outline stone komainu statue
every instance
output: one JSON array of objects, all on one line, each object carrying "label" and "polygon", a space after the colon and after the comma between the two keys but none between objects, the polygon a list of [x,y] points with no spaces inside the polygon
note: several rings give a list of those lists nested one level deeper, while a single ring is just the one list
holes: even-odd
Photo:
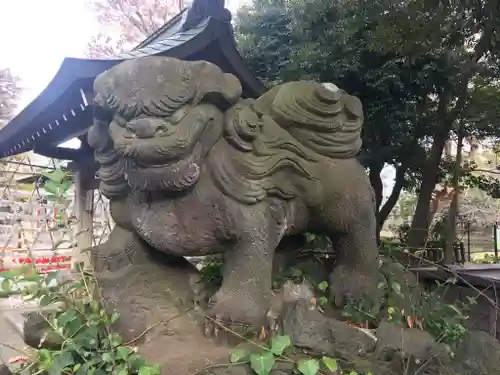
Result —
[{"label": "stone komainu statue", "polygon": [[378,268],[375,232],[376,228],[373,194],[365,171],[354,157],[360,150],[363,115],[361,102],[332,84],[301,81],[279,85],[255,100],[241,99],[242,88],[238,79],[208,62],[190,62],[164,57],[150,57],[123,62],[95,79],[94,124],[87,135],[100,167],[100,190],[110,199],[112,216],[116,225],[107,244],[94,259],[95,267],[119,267],[109,254],[125,253],[145,242],[152,252],[166,254],[172,262],[178,257],[224,253],[223,285],[212,299],[210,314],[229,323],[243,322],[257,328],[264,324],[271,292],[271,277],[274,252],[282,237],[307,231],[326,233],[330,236],[338,253],[338,263],[330,277],[331,294],[335,302],[340,304],[346,295],[359,296],[375,289]]}]

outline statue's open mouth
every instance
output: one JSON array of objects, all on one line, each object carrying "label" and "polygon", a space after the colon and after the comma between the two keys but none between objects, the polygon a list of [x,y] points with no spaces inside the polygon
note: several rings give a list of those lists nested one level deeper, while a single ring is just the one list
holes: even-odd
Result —
[{"label": "statue's open mouth", "polygon": [[163,162],[163,163],[156,162],[148,160],[143,160],[142,161],[140,157],[134,159],[130,159],[130,164],[135,166],[136,168],[143,169],[151,169],[172,168],[174,164],[175,164],[182,160],[184,156],[185,155],[179,155],[178,157],[169,160],[168,163]]},{"label": "statue's open mouth", "polygon": [[200,174],[200,168],[199,163],[201,156],[201,147],[197,143],[186,156],[178,155],[175,161],[171,160],[167,163],[153,163],[144,161],[137,158],[127,158],[125,170],[127,182],[132,187],[144,191],[172,191],[180,192],[192,186],[198,181]]},{"label": "statue's open mouth", "polygon": [[142,162],[136,159],[128,159],[127,162],[128,168],[130,170],[134,170],[136,169],[144,171],[150,170],[159,170],[163,169],[170,170],[176,170],[181,168],[185,164],[187,160],[182,160],[184,159],[173,161],[168,162],[170,163],[158,164],[154,164]]}]

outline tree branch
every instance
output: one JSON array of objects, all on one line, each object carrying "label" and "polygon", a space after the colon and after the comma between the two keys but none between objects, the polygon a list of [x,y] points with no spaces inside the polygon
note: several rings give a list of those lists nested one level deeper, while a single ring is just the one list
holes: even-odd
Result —
[{"label": "tree branch", "polygon": [[470,172],[480,172],[493,174],[500,175],[500,170],[494,169],[488,169],[478,168],[477,168],[470,169]]},{"label": "tree branch", "polygon": [[122,1],[118,1],[117,4],[119,10],[125,18],[129,20],[130,23],[142,33],[146,35],[147,37],[147,28],[143,30],[141,23],[137,21],[134,17],[129,15],[127,11],[124,9]]}]

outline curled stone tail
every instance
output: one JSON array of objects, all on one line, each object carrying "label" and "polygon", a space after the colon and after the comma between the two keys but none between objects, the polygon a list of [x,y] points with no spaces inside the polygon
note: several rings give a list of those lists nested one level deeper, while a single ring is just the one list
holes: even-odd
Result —
[{"label": "curled stone tail", "polygon": [[305,146],[321,155],[332,158],[352,158],[361,150],[361,132],[363,121],[363,111],[361,101],[356,97],[350,95],[331,84],[322,84],[304,81],[288,83],[278,86],[261,97],[256,104],[256,108],[263,113],[270,114],[273,119],[291,135]]}]

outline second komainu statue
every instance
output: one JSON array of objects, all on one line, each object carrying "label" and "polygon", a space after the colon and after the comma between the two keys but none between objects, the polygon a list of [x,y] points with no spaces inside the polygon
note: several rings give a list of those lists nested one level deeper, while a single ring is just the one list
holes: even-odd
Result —
[{"label": "second komainu statue", "polygon": [[374,198],[366,173],[355,157],[360,150],[363,115],[361,101],[331,84],[300,81],[278,85],[256,100],[243,99],[240,81],[209,62],[190,62],[164,57],[150,57],[121,63],[98,77],[94,85],[94,123],[87,136],[100,166],[100,190],[110,199],[112,216],[116,224],[108,242],[93,251],[94,266],[105,272],[119,272],[120,260],[141,248],[160,261],[174,263],[184,256],[199,256],[224,253],[223,284],[211,299],[207,316],[229,325],[245,324],[257,329],[265,325],[271,293],[273,257],[278,244],[286,236],[308,231],[329,235],[337,253],[337,263],[329,279],[332,300],[340,305],[346,296],[359,297],[376,289],[378,270]]}]

